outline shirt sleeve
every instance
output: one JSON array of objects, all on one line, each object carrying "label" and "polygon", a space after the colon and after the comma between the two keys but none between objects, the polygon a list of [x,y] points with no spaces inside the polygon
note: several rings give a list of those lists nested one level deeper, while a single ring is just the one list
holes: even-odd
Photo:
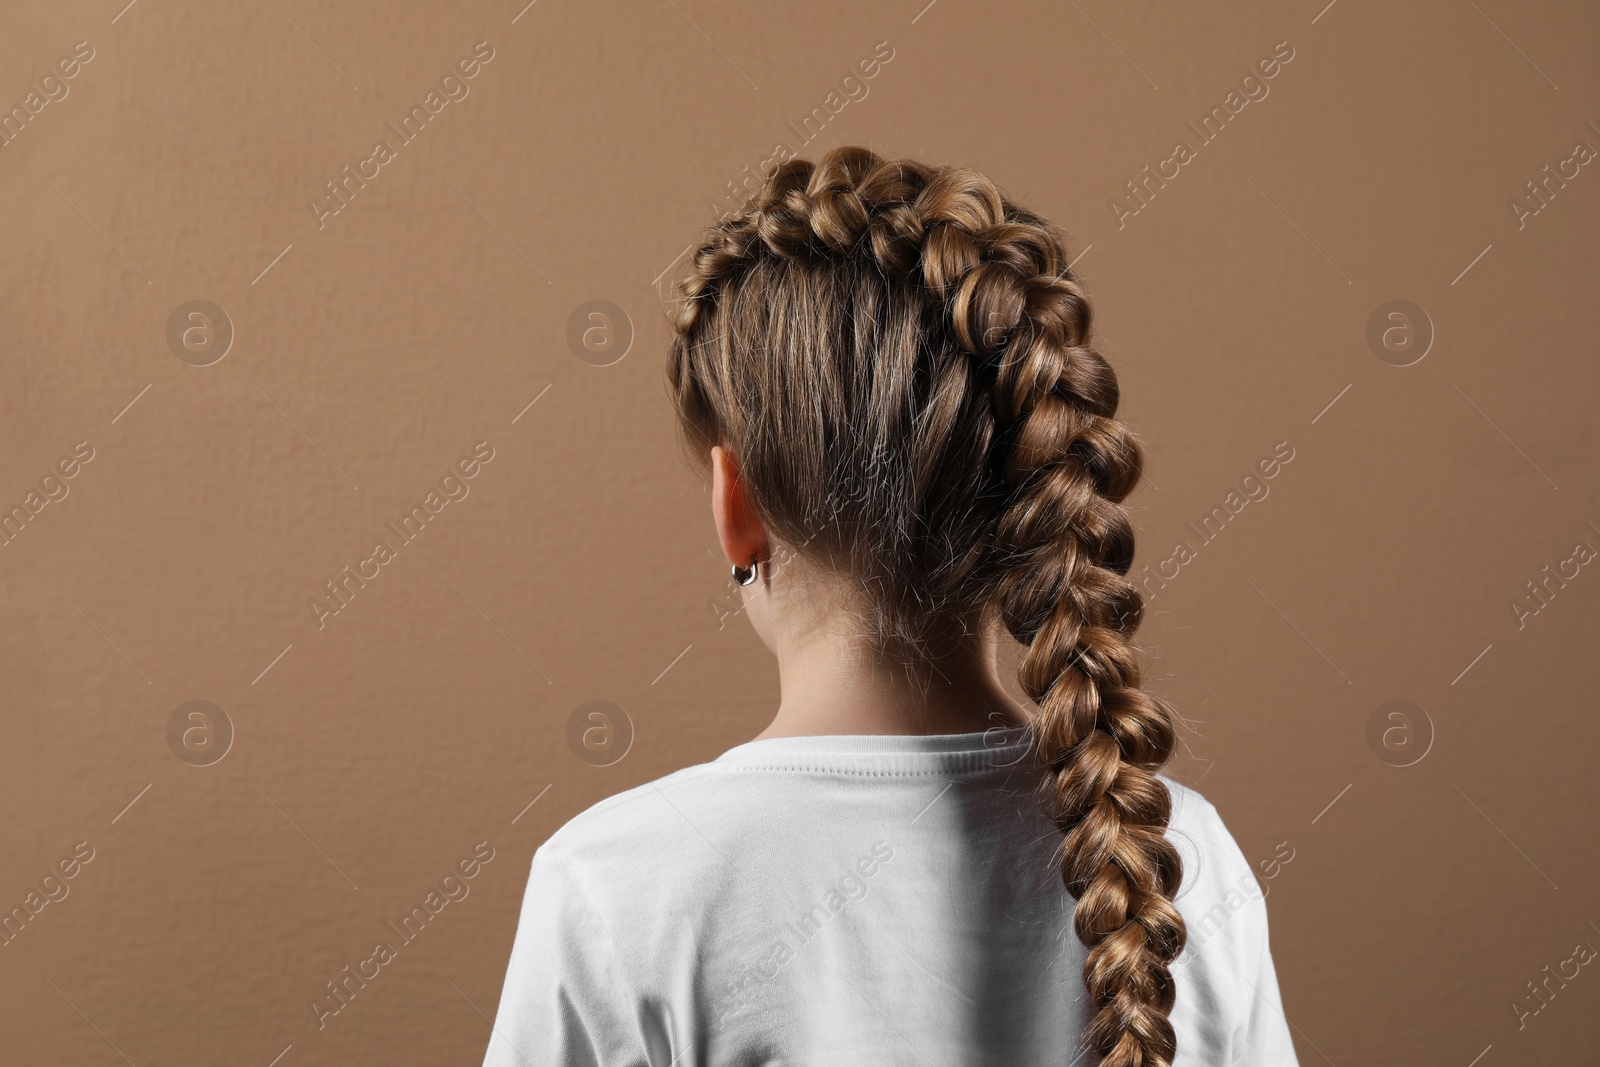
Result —
[{"label": "shirt sleeve", "polygon": [[1263,905],[1261,919],[1260,951],[1255,975],[1242,975],[1251,991],[1252,998],[1249,1011],[1236,1044],[1233,1064],[1245,1067],[1299,1067],[1287,1018],[1282,1008],[1280,993],[1268,942],[1265,909]]},{"label": "shirt sleeve", "polygon": [[501,997],[483,1067],[648,1067],[650,1060],[640,1035],[638,1015],[631,1009],[611,936],[572,871],[543,847],[535,852]]},{"label": "shirt sleeve", "polygon": [[1299,1067],[1287,1018],[1283,1010],[1268,938],[1267,894],[1214,807],[1191,790],[1182,801],[1193,805],[1177,842],[1186,872],[1176,902],[1187,923],[1187,944],[1172,969],[1177,985],[1177,999],[1171,1016],[1180,1038],[1174,1067],[1212,1067],[1218,1063],[1241,1067]]}]

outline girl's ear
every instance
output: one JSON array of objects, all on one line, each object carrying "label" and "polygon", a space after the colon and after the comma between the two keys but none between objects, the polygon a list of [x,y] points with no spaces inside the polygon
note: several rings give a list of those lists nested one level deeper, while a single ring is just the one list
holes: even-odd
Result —
[{"label": "girl's ear", "polygon": [[711,451],[712,483],[712,510],[720,542],[731,564],[743,567],[755,560],[767,558],[768,541],[765,529],[755,510],[735,456],[720,446],[714,446]]}]

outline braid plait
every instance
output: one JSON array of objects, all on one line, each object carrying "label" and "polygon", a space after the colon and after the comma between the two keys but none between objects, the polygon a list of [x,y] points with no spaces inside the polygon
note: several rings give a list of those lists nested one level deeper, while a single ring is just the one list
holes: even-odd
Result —
[{"label": "braid plait", "polygon": [[[772,285],[783,271],[864,270],[883,278],[890,298],[863,284],[840,337],[866,338],[873,377],[914,379],[915,417],[907,428],[908,500],[920,510],[920,542],[940,545],[925,573],[907,574],[887,588],[915,585],[903,615],[977,602],[993,607],[1012,636],[1027,647],[1018,673],[1021,688],[1038,707],[1031,734],[1045,809],[1062,834],[1056,862],[1064,885],[1077,902],[1073,926],[1087,950],[1082,972],[1091,1008],[1084,1039],[1103,1067],[1169,1067],[1176,1050],[1172,964],[1186,943],[1185,924],[1173,902],[1183,876],[1179,854],[1166,836],[1172,797],[1158,773],[1176,748],[1175,712],[1141,688],[1141,670],[1131,637],[1142,616],[1143,598],[1129,578],[1135,538],[1123,503],[1142,477],[1142,452],[1130,431],[1115,419],[1120,397],[1116,374],[1093,345],[1090,302],[1067,262],[1062,236],[1041,217],[1008,201],[988,178],[971,170],[881,158],[863,147],[834,149],[817,163],[789,159],[740,209],[720,219],[697,250],[685,281],[668,371],[686,419],[710,436],[738,437],[740,396],[725,350],[720,364],[699,356],[719,306],[751,278]],[[893,328],[877,320],[902,289],[913,294],[918,341],[900,353]],[[758,502],[776,509],[783,494],[753,478]],[[872,543],[880,557],[902,543],[891,530]],[[771,330],[787,320],[760,320]]]}]

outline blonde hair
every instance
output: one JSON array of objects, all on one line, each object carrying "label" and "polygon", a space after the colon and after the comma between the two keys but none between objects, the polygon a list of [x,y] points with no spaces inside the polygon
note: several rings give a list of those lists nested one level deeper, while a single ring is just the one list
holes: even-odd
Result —
[{"label": "blonde hair", "polygon": [[769,534],[847,578],[862,592],[877,645],[911,662],[926,654],[949,618],[993,611],[1025,649],[1018,683],[1039,708],[1030,732],[1046,810],[1064,835],[1056,857],[1087,952],[1082,975],[1093,1007],[1084,1040],[1107,1067],[1167,1067],[1175,1053],[1172,964],[1185,943],[1185,925],[1172,900],[1183,878],[1179,854],[1165,835],[1172,799],[1157,773],[1176,745],[1172,708],[1140,689],[1140,667],[1131,640],[1144,604],[1128,575],[1135,544],[1123,502],[1141,478],[1142,453],[1128,429],[1113,418],[1120,400],[1116,375],[1091,343],[1091,311],[1054,226],[1004,197],[987,177],[968,169],[881,158],[863,147],[842,147],[820,159],[783,162],[747,202],[709,228],[682,283],[667,370],[687,452],[705,470],[710,443],[729,448]]}]

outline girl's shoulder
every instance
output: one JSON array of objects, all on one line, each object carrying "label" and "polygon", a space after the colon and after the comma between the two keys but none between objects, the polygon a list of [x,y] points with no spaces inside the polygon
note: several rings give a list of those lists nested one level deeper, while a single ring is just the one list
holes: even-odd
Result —
[{"label": "girl's shoulder", "polygon": [[568,869],[584,881],[611,892],[641,881],[659,886],[668,879],[683,877],[695,857],[705,854],[707,841],[716,849],[748,832],[762,817],[757,797],[736,796],[714,762],[689,766],[601,799],[571,816],[538,849],[537,854]]},{"label": "girl's shoulder", "polygon": [[[595,883],[611,887],[643,877],[658,885],[671,878],[696,878],[695,858],[726,869],[770,839],[773,827],[783,825],[789,833],[805,834],[804,819],[796,813],[808,800],[794,793],[790,776],[751,776],[720,760],[689,766],[600,800],[572,816],[539,848],[539,852]],[[1183,880],[1175,901],[1187,918],[1210,930],[1222,908],[1232,915],[1266,896],[1219,810],[1198,789],[1161,774],[1173,802],[1167,832],[1183,862]]]}]

